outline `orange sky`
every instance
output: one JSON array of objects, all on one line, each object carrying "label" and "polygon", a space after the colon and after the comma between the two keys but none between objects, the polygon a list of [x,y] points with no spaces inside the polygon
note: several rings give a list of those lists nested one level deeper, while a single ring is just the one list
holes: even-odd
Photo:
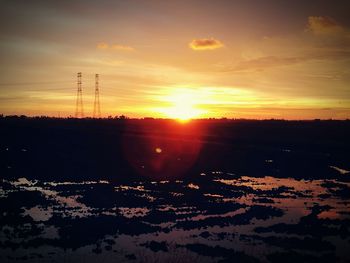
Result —
[{"label": "orange sky", "polygon": [[327,1],[287,3],[280,1],[127,1],[55,1],[6,1],[1,8],[0,77],[0,112],[6,115],[13,114],[64,116],[74,115],[76,95],[76,73],[82,71],[84,108],[85,116],[92,116],[94,93],[94,73],[100,73],[101,108],[103,116],[126,115],[130,117],[152,116],[157,117],[190,118],[222,117],[237,118],[275,118],[298,119],[328,118],[341,119],[350,118],[350,32],[349,9],[346,1]]}]

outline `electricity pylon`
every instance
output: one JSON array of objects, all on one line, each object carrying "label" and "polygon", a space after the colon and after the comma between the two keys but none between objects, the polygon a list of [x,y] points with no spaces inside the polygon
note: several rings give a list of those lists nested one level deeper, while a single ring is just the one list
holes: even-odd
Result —
[{"label": "electricity pylon", "polygon": [[83,118],[84,116],[83,104],[82,93],[82,73],[80,72],[78,73],[77,74],[77,93],[76,104],[76,108],[75,117],[78,118]]},{"label": "electricity pylon", "polygon": [[93,118],[101,118],[100,102],[99,97],[99,74],[96,74],[95,77],[95,96],[94,103]]}]

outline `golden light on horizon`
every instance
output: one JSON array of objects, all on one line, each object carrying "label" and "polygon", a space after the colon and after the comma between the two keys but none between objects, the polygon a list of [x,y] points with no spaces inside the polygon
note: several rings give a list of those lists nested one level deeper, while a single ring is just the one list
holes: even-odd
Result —
[{"label": "golden light on horizon", "polygon": [[167,107],[160,109],[160,112],[165,115],[165,117],[178,120],[181,122],[186,122],[192,119],[202,117],[207,112],[198,106],[199,102],[199,93],[192,89],[182,88],[175,88],[170,91],[169,95],[166,96],[162,99],[167,103],[169,103],[169,107]]}]

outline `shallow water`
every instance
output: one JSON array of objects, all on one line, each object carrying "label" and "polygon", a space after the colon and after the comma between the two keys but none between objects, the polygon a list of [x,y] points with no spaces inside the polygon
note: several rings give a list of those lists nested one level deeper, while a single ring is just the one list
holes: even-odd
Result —
[{"label": "shallow water", "polygon": [[221,260],[245,262],[277,262],[286,257],[296,261],[345,262],[349,261],[350,238],[350,183],[337,180],[297,180],[290,178],[282,178],[266,177],[258,178],[246,176],[239,177],[233,173],[215,172],[202,172],[199,177],[191,181],[186,180],[168,181],[140,181],[117,185],[107,181],[51,182],[20,178],[16,180],[2,180],[0,187],[1,220],[0,241],[0,262],[14,262],[20,260],[27,262],[55,261],[76,262],[217,262]]}]

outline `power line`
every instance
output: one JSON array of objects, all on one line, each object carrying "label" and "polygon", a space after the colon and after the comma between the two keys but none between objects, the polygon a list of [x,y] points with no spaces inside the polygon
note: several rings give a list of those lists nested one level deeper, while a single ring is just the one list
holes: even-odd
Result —
[{"label": "power line", "polygon": [[21,86],[40,85],[57,84],[62,84],[71,83],[71,81],[49,81],[45,82],[8,82],[0,83],[0,86]]}]

